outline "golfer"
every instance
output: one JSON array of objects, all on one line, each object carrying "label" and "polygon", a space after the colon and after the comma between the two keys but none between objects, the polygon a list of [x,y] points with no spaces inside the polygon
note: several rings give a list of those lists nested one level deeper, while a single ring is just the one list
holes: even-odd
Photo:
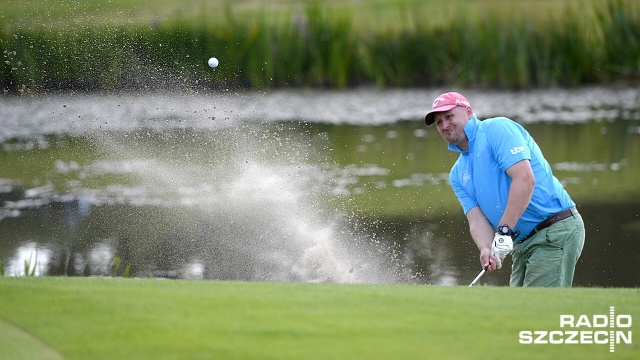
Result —
[{"label": "golfer", "polygon": [[501,267],[502,260],[492,249],[498,240],[508,239],[508,245],[513,247],[513,263],[509,286],[544,287],[571,287],[576,264],[584,246],[585,236],[584,223],[571,198],[557,178],[553,176],[551,168],[535,141],[522,126],[510,119],[503,117],[492,118],[481,121],[477,119],[468,100],[458,92],[448,92],[437,97],[425,117],[425,125],[434,124],[450,150],[460,154],[450,173],[450,183],[461,204],[468,221],[471,236],[479,249],[481,266],[489,273]]}]

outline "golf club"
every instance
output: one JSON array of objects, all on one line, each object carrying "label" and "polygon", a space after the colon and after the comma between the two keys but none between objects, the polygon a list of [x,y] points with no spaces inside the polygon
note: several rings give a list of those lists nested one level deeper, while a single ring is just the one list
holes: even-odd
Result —
[{"label": "golf club", "polygon": [[483,276],[486,271],[486,268],[483,268],[481,271],[471,283],[469,286],[470,287],[471,287]]}]

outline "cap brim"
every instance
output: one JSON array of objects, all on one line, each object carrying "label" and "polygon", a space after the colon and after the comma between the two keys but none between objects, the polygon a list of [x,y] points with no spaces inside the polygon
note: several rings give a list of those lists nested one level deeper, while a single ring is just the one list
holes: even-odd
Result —
[{"label": "cap brim", "polygon": [[434,120],[433,115],[434,113],[448,111],[454,108],[459,105],[445,105],[433,109],[426,114],[425,117],[424,121],[427,126],[433,124]]}]

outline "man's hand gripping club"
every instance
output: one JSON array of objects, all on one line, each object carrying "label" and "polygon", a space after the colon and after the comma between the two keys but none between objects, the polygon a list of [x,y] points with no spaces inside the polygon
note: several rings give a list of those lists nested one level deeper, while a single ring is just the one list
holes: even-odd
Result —
[{"label": "man's hand gripping club", "polygon": [[502,266],[502,262],[508,254],[510,254],[513,250],[513,241],[511,235],[503,235],[495,232],[491,250],[489,256],[489,249],[484,249],[481,253],[481,262],[483,265],[483,269],[468,287],[473,287],[486,271],[488,273],[496,269],[500,269]]},{"label": "man's hand gripping club", "polygon": [[513,241],[511,235],[502,235],[496,232],[492,245],[492,254],[496,259],[496,268],[499,269],[502,267],[502,262],[513,250]]},{"label": "man's hand gripping club", "polygon": [[503,260],[513,251],[513,241],[511,236],[495,233],[494,238],[492,242],[491,249],[486,248],[481,251],[480,258],[482,266],[488,272],[498,269],[501,269]]}]

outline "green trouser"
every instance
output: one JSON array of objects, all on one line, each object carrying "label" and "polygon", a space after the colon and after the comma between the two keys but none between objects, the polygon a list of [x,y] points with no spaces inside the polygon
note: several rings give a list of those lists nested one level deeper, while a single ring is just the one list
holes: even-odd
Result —
[{"label": "green trouser", "polygon": [[510,286],[519,287],[571,287],[573,280],[576,264],[584,246],[585,236],[584,223],[580,214],[575,214],[540,231],[525,241],[514,244],[512,272],[510,279]]}]

